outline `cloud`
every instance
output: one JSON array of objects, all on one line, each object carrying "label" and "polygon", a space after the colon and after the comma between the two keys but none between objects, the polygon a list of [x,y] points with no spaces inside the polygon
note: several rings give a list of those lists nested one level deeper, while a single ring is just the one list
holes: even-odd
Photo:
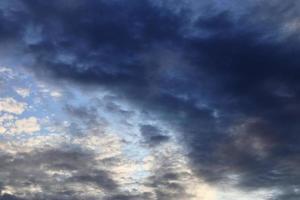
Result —
[{"label": "cloud", "polygon": [[11,129],[9,130],[10,134],[30,133],[32,133],[36,132],[40,130],[40,126],[38,122],[37,118],[33,117],[28,117],[30,118],[19,119],[15,121],[13,126],[9,128]]},{"label": "cloud", "polygon": [[25,110],[27,106],[27,104],[22,102],[19,102],[14,99],[10,97],[5,97],[7,98],[0,98],[0,112],[5,112],[12,113],[17,115],[22,114]]},{"label": "cloud", "polygon": [[[299,18],[299,3],[294,0],[282,1],[249,1],[242,3],[233,0],[226,4],[219,1],[205,6],[193,1],[172,6],[168,3],[133,0],[128,3],[120,1],[97,1],[71,4],[66,1],[38,1],[4,2],[1,8],[0,25],[3,29],[0,33],[2,43],[15,49],[0,48],[12,57],[22,54],[29,70],[34,71],[37,76],[53,82],[68,84],[76,83],[82,87],[99,88],[104,89],[125,100],[139,112],[156,119],[174,131],[179,142],[184,148],[189,159],[189,167],[195,172],[192,176],[198,176],[211,184],[219,184],[225,181],[233,181],[229,178],[232,174],[239,177],[235,186],[241,190],[255,190],[263,188],[275,188],[291,194],[286,188],[299,187],[298,159],[299,127],[297,120],[300,116],[299,103],[299,31],[296,23]],[[181,184],[172,183],[172,176],[152,178],[152,181],[168,190],[156,189],[156,194],[162,199],[181,198],[190,198]],[[161,141],[167,140],[157,127],[151,127],[141,127],[141,132],[147,142],[164,145]],[[26,107],[11,98],[2,99],[0,106],[2,112],[21,114]],[[91,111],[68,109],[84,121],[84,116],[91,120]],[[136,198],[133,194],[117,194],[110,197],[117,199]],[[195,7],[200,8],[195,14]],[[245,5],[247,9],[241,9]]]},{"label": "cloud", "polygon": [[50,94],[50,96],[57,98],[61,97],[62,95],[60,92],[56,91],[52,91]]},{"label": "cloud", "polygon": [[[121,149],[121,144],[118,138],[105,135],[81,137],[69,143],[71,138],[65,138],[61,135],[48,135],[22,139],[14,141],[0,143],[1,155],[1,162],[0,166],[2,174],[0,172],[2,191],[2,196],[9,196],[21,199],[90,199],[96,199],[115,198],[119,195],[124,196],[129,189],[139,167],[135,163],[125,156]],[[142,197],[143,193],[134,195],[130,193],[129,197]],[[142,192],[142,184],[133,186]]]},{"label": "cloud", "polygon": [[43,150],[45,151],[51,149],[59,148],[59,146],[65,143],[69,138],[66,136],[59,134],[50,134],[48,135],[39,135],[32,137],[26,138],[16,140],[12,140],[8,142],[6,141],[1,141],[0,144],[0,148],[4,151],[8,153],[13,155],[33,152],[39,150]]},{"label": "cloud", "polygon": [[0,198],[2,200],[22,200],[22,198],[19,198],[13,195],[5,194],[3,195],[1,195]]},{"label": "cloud", "polygon": [[1,126],[0,129],[0,133],[3,134],[6,130],[7,129]]},{"label": "cloud", "polygon": [[[109,133],[97,123],[102,118],[96,119],[99,117],[94,110],[82,106],[74,107],[69,106],[67,112],[74,114],[74,118],[69,118],[69,120],[79,120],[78,125],[88,126],[89,124],[95,126],[83,130],[84,135],[75,135],[69,134],[67,129],[54,133],[44,135],[40,133],[17,138],[9,137],[0,142],[0,147],[2,164],[0,164],[1,172],[0,174],[3,198],[8,196],[26,200],[29,199],[102,199],[107,198],[115,194],[123,195],[133,187],[138,189],[140,186],[134,182],[139,179],[139,175],[142,171],[142,167],[128,155],[123,150],[124,141],[115,134]],[[93,123],[86,116],[94,116]],[[91,115],[80,115],[86,111]],[[56,186],[63,184],[63,187]]]},{"label": "cloud", "polygon": [[3,79],[13,79],[15,76],[15,74],[12,69],[9,69],[11,68],[1,66],[0,69],[0,73]]},{"label": "cloud", "polygon": [[24,134],[31,134],[40,130],[40,125],[37,118],[33,117],[18,119],[13,115],[9,114],[5,114],[1,116],[0,117],[0,132],[3,134],[9,135]]},{"label": "cloud", "polygon": [[26,88],[16,88],[15,90],[17,93],[18,94],[22,97],[24,98],[29,96],[30,92],[30,90]]},{"label": "cloud", "polygon": [[[39,152],[34,152],[30,154],[23,154],[23,157],[16,156],[15,159],[10,160],[6,160],[2,157],[3,161],[1,168],[7,172],[7,175],[2,175],[4,182],[2,182],[5,186],[8,185],[14,189],[14,194],[21,198],[29,199],[33,199],[46,198],[52,199],[53,198],[65,198],[63,192],[68,192],[70,196],[67,198],[71,198],[72,194],[77,197],[76,190],[80,190],[80,184],[86,184],[101,176],[101,178],[96,184],[102,188],[107,189],[113,189],[115,186],[111,179],[107,176],[105,172],[95,172],[92,166],[94,162],[92,157],[89,154],[75,150],[57,150],[51,150]],[[55,187],[59,182],[63,182],[64,186],[60,188]],[[28,190],[32,186],[41,188],[38,190]],[[6,155],[7,159],[12,159],[11,155]],[[12,169],[16,173],[9,173]],[[78,183],[79,183],[78,187],[73,185]],[[34,177],[34,180],[31,180],[30,177]],[[85,195],[89,195],[88,191]],[[107,177],[105,180],[102,178]],[[51,164],[49,161],[51,158]]]},{"label": "cloud", "polygon": [[141,125],[140,127],[140,131],[144,138],[145,138],[146,142],[150,144],[151,145],[156,145],[162,142],[165,142],[169,140],[169,137],[165,135],[163,135],[161,130],[154,126],[150,125]]},{"label": "cloud", "polygon": [[[119,155],[115,153],[117,146],[112,147],[112,142],[117,139],[113,139],[106,144],[95,143],[92,149],[87,140],[90,138],[81,138],[81,140],[70,143],[70,137],[64,137],[63,134],[29,137],[16,140],[4,141],[0,143],[1,157],[2,161],[0,165],[1,171],[0,175],[1,179],[1,193],[3,197],[12,196],[22,199],[80,199],[91,198],[95,199],[104,197],[107,192],[118,192],[119,185],[112,176],[115,163],[104,159],[113,159]],[[102,135],[103,142],[108,140]],[[90,139],[91,142],[95,137]]]},{"label": "cloud", "polygon": [[195,200],[199,199],[208,200],[213,200],[217,199],[217,188],[208,184],[199,177],[198,178],[190,168],[188,160],[183,154],[183,150],[173,143],[166,143],[161,145],[159,149],[154,149],[150,157],[145,161],[148,162],[151,174],[146,181],[146,186],[152,189],[153,196],[152,198],[173,200],[178,199],[188,199]]}]

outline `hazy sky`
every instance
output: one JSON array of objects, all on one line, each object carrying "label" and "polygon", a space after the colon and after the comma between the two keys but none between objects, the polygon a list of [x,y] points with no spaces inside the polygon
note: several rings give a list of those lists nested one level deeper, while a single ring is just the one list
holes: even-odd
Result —
[{"label": "hazy sky", "polygon": [[0,0],[0,200],[254,200],[300,200],[300,192],[300,1],[288,0],[126,0]]}]

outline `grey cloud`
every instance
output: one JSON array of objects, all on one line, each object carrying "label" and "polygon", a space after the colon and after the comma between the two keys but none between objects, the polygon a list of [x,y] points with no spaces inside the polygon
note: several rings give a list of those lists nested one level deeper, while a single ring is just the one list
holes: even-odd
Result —
[{"label": "grey cloud", "polygon": [[140,127],[140,131],[142,135],[145,139],[146,143],[149,143],[152,147],[152,145],[154,146],[159,144],[163,142],[165,142],[169,140],[169,136],[165,135],[164,135],[163,131],[156,127],[152,125],[141,125]]},{"label": "grey cloud", "polygon": [[106,190],[113,190],[117,188],[117,184],[112,180],[108,174],[109,174],[109,172],[101,170],[96,170],[92,172],[88,172],[87,174],[82,174],[73,176],[70,180],[72,183],[72,181],[76,181],[85,183],[93,183],[97,185]]},{"label": "grey cloud", "polygon": [[75,137],[76,136],[83,136],[89,134],[93,132],[97,134],[102,134],[104,133],[107,126],[109,125],[106,119],[100,115],[100,114],[97,107],[92,105],[81,106],[77,106],[69,104],[64,105],[64,110],[70,117],[69,119],[70,125],[68,128],[68,132]]},{"label": "grey cloud", "polygon": [[5,194],[3,195],[1,195],[0,198],[2,200],[25,200],[23,198],[19,198],[13,195]]},{"label": "grey cloud", "polygon": [[147,200],[153,199],[151,194],[149,193],[145,193],[140,195],[122,194],[113,195],[111,196],[104,199],[106,200],[138,200],[142,199]]},{"label": "grey cloud", "polygon": [[[16,197],[7,194],[0,197],[3,199],[23,199],[22,195],[27,199],[78,199],[87,198],[78,196],[78,192],[67,187],[74,183],[85,184],[92,183],[103,190],[107,191],[118,190],[118,184],[112,179],[109,171],[99,170],[96,167],[98,162],[95,161],[93,153],[74,148],[69,149],[55,149],[43,151],[38,151],[30,153],[25,153],[14,155],[7,154],[2,156],[1,171],[2,188],[5,189],[7,186],[12,187],[16,190]],[[41,191],[22,191],[22,188],[26,188],[37,187],[41,188]],[[59,173],[63,171],[63,175]]]}]

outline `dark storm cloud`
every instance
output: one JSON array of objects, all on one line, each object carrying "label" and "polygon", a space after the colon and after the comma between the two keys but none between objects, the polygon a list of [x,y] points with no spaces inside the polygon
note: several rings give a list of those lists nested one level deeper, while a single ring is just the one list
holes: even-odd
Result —
[{"label": "dark storm cloud", "polygon": [[6,194],[0,196],[0,200],[24,200],[24,199],[16,197],[12,195]]},{"label": "dark storm cloud", "polygon": [[152,145],[154,146],[159,144],[163,142],[165,142],[169,140],[169,136],[163,134],[163,131],[156,127],[157,126],[149,125],[141,125],[140,127],[140,131],[142,135],[145,139],[145,142],[150,144],[152,147]]},{"label": "dark storm cloud", "polygon": [[151,196],[151,194],[147,193],[143,193],[145,194],[137,195],[123,194],[113,195],[104,199],[105,200],[135,200],[146,199],[144,200],[152,199]]},{"label": "dark storm cloud", "polygon": [[[1,39],[18,45],[21,51],[30,58],[31,69],[40,75],[46,75],[56,80],[69,80],[85,85],[97,85],[108,89],[137,106],[141,111],[154,113],[157,118],[171,125],[177,129],[189,153],[192,168],[211,182],[220,182],[227,179],[228,174],[240,174],[239,184],[241,188],[281,187],[300,186],[300,176],[297,171],[300,139],[298,133],[300,128],[297,122],[300,116],[299,96],[300,92],[300,54],[298,35],[299,31],[298,14],[299,5],[297,1],[288,1],[256,2],[244,13],[235,14],[233,10],[219,11],[215,8],[212,15],[198,17],[195,21],[195,16],[188,6],[175,10],[146,1],[91,1],[87,2],[53,1],[21,1],[22,6],[7,10],[2,10],[0,19]],[[5,5],[11,4],[6,0]]]},{"label": "dark storm cloud", "polygon": [[134,115],[134,111],[126,110],[125,110],[115,103],[109,100],[108,101],[107,103],[106,101],[105,108],[108,112],[116,113],[120,115],[125,116],[127,118],[129,118]]}]

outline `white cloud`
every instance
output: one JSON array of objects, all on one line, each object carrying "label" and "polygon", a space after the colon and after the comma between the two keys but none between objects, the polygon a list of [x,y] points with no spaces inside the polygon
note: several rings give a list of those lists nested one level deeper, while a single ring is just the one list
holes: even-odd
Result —
[{"label": "white cloud", "polygon": [[22,114],[25,110],[27,106],[27,104],[22,102],[19,102],[14,99],[10,97],[6,98],[0,98],[0,112],[4,112],[16,114]]},{"label": "white cloud", "polygon": [[12,73],[12,70],[10,68],[4,67],[1,66],[0,69],[0,73]]},{"label": "white cloud", "polygon": [[223,185],[221,189],[220,187],[217,191],[217,196],[216,200],[233,200],[231,199],[248,200],[256,199],[265,200],[272,199],[276,196],[280,194],[280,191],[277,190],[272,188],[266,189],[259,189],[255,191],[244,191],[237,189],[239,188],[230,187],[230,185]]},{"label": "white cloud", "polygon": [[17,94],[18,94],[22,97],[24,98],[29,96],[30,92],[30,90],[26,88],[16,88],[15,90]]},{"label": "white cloud", "polygon": [[44,84],[44,83],[40,83],[37,85],[39,89],[39,92],[50,96],[54,98],[58,98],[62,96],[63,95],[61,91],[56,89],[57,88],[52,88],[51,86],[47,85]]},{"label": "white cloud", "polygon": [[28,133],[32,133],[36,132],[40,130],[40,125],[38,121],[35,117],[32,117],[20,119],[16,119],[16,117],[10,114],[5,114],[1,116],[0,117],[0,134],[12,135],[17,134]]},{"label": "white cloud", "polygon": [[21,138],[17,140],[11,140],[8,142],[4,141],[0,141],[0,150],[3,151],[13,154],[24,153],[28,153],[33,151],[40,150],[57,149],[63,143],[69,140],[67,136],[63,135],[53,134],[51,135],[34,135],[33,137]]},{"label": "white cloud", "polygon": [[51,93],[50,91],[50,96],[55,97],[53,98],[58,98],[62,96],[62,95],[63,94],[58,91],[52,91]]},{"label": "white cloud", "polygon": [[28,117],[30,118],[26,118],[18,120],[15,121],[14,125],[9,131],[10,134],[30,133],[33,133],[40,130],[40,126],[38,122],[37,118],[33,117]]},{"label": "white cloud", "polygon": [[0,126],[0,134],[2,134],[6,132],[6,128],[2,126]]}]

